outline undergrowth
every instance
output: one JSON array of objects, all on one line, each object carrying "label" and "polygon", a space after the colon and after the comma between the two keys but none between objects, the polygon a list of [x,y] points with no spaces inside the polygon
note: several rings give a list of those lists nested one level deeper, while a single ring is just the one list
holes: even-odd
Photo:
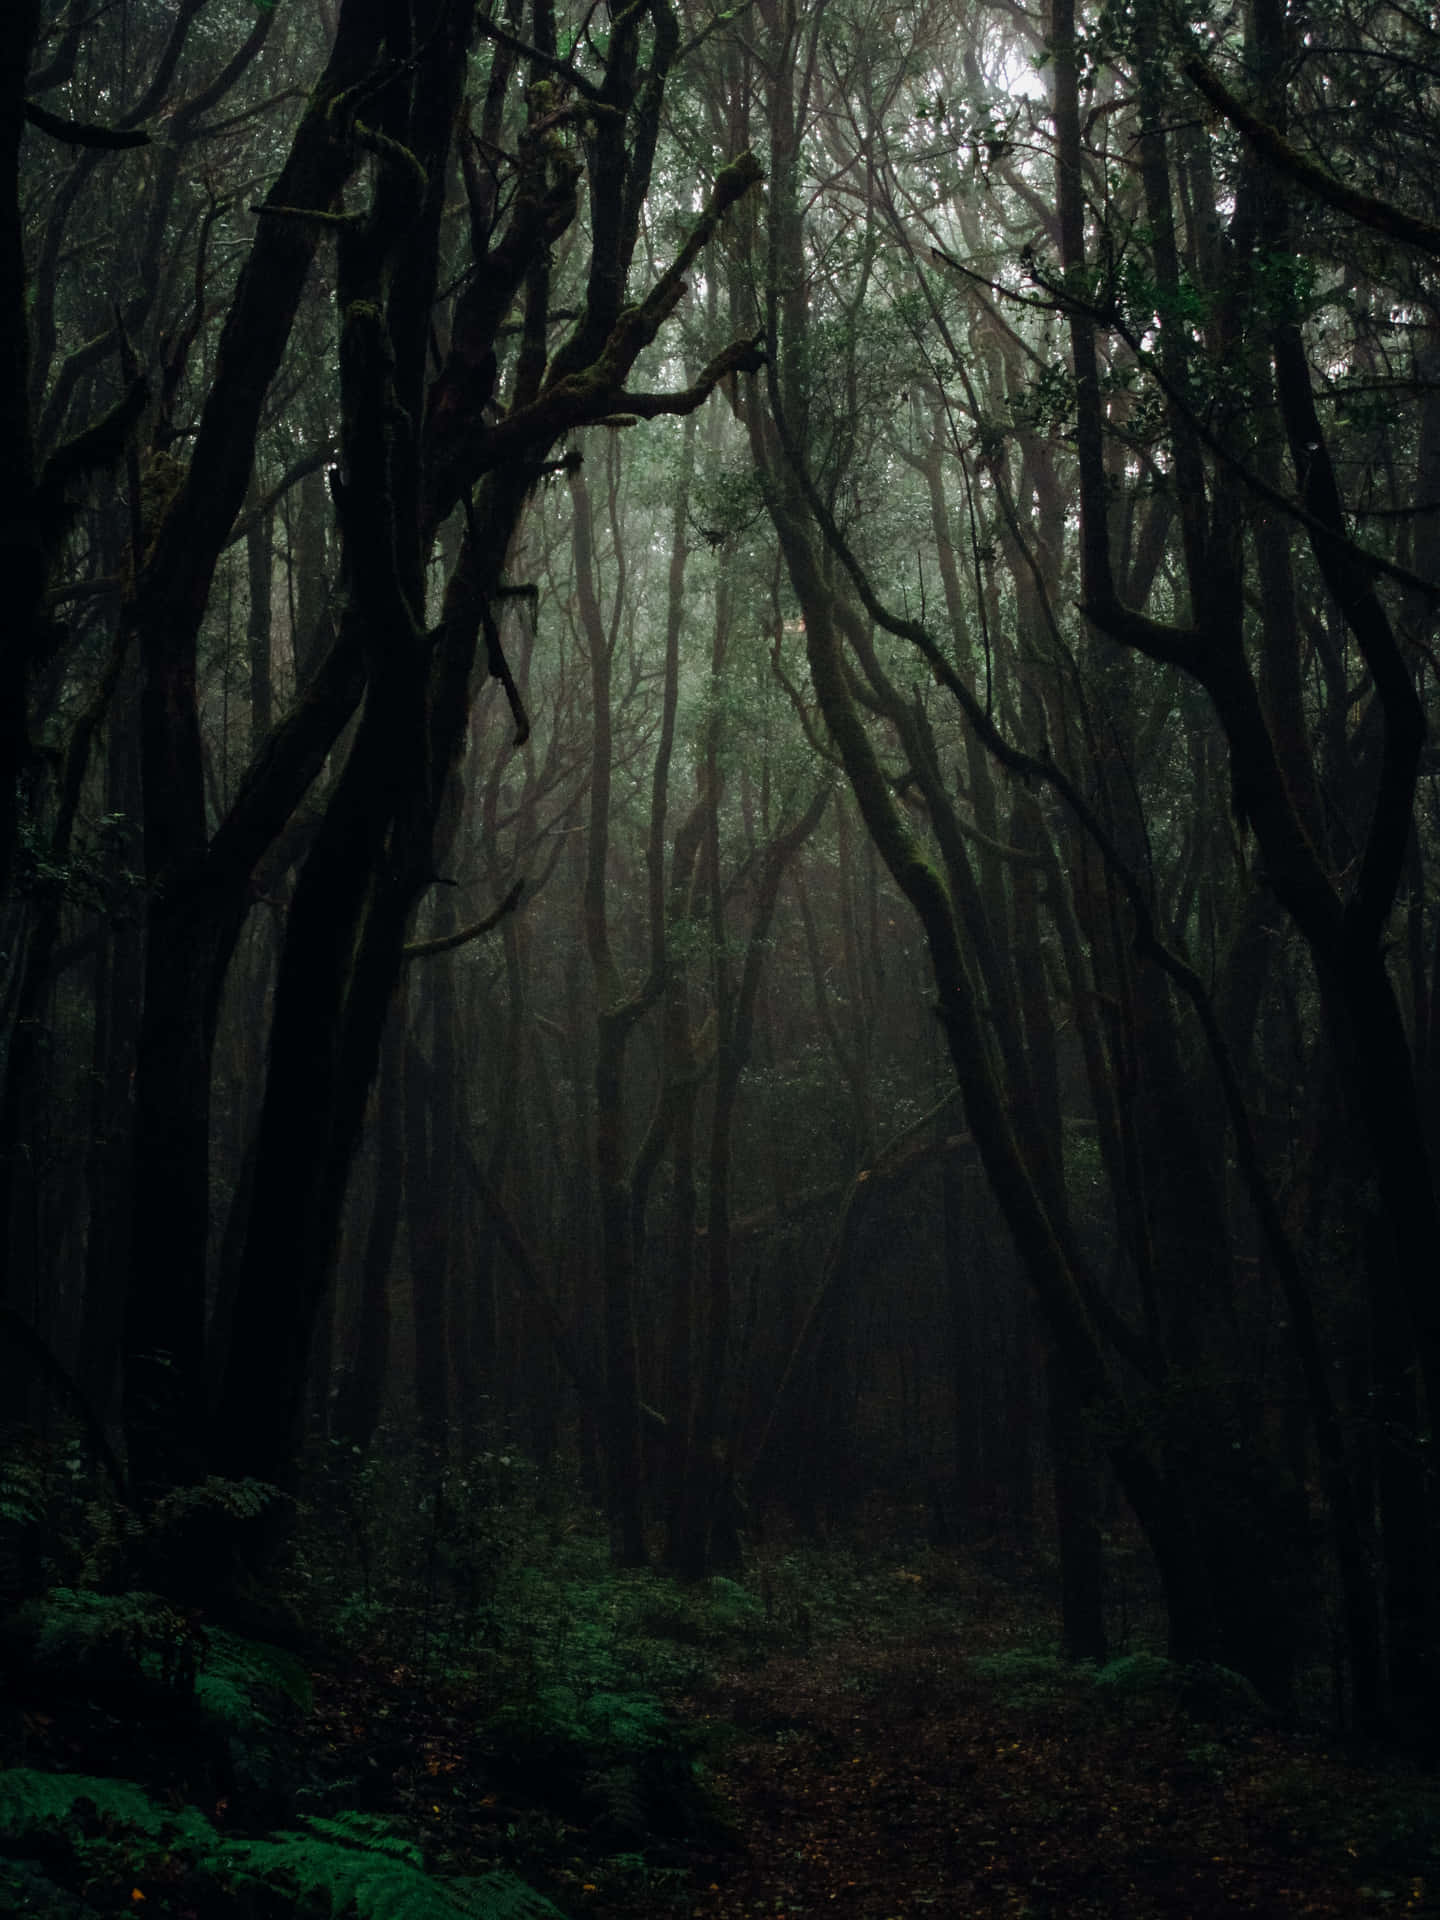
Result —
[{"label": "undergrowth", "polygon": [[419,1848],[381,1820],[357,1814],[308,1819],[298,1829],[256,1838],[221,1835],[199,1809],[163,1807],[134,1782],[17,1768],[0,1774],[0,1828],[12,1861],[0,1861],[0,1896],[10,1899],[14,1912],[131,1912],[143,1903],[147,1911],[245,1917],[353,1915],[361,1920],[558,1920],[559,1909],[506,1871],[448,1884],[426,1874]]},{"label": "undergrowth", "polygon": [[1007,1708],[1031,1714],[1062,1706],[1140,1725],[1156,1719],[1183,1718],[1244,1731],[1264,1723],[1271,1717],[1260,1695],[1246,1678],[1214,1663],[1177,1664],[1153,1652],[1133,1651],[1102,1664],[1069,1661],[1052,1649],[1020,1647],[972,1657],[969,1666]]},{"label": "undergrowth", "polygon": [[[10,1712],[0,1720],[0,1912],[63,1919],[141,1910],[196,1920],[264,1920],[294,1913],[304,1920],[546,1920],[560,1911],[512,1870],[493,1861],[474,1872],[432,1875],[414,1835],[370,1810],[314,1803],[329,1798],[308,1754],[313,1687],[306,1657],[207,1618],[193,1603],[125,1581],[128,1573],[173,1568],[176,1543],[227,1519],[243,1524],[263,1514],[274,1492],[250,1482],[211,1482],[183,1491],[140,1522],[73,1467],[29,1446],[0,1461],[0,1650],[10,1682]],[[338,1604],[322,1618],[312,1605],[309,1655],[344,1665],[362,1652]],[[394,1595],[392,1624],[403,1633],[415,1615]]]},{"label": "undergrowth", "polygon": [[[786,1631],[762,1598],[733,1579],[681,1587],[656,1574],[615,1572],[598,1529],[518,1455],[483,1453],[464,1471],[425,1468],[412,1454],[340,1459],[333,1450],[297,1528],[297,1551],[282,1611],[312,1627],[308,1657],[219,1623],[188,1602],[125,1580],[126,1573],[167,1564],[132,1519],[72,1474],[63,1479],[64,1527],[59,1526],[55,1484],[32,1459],[0,1483],[0,1562],[11,1574],[0,1624],[8,1665],[20,1678],[17,1719],[4,1723],[0,1778],[0,1910],[63,1919],[122,1911],[252,1920],[293,1912],[308,1920],[419,1920],[460,1913],[484,1920],[537,1920],[560,1911],[524,1878],[531,1852],[582,1849],[612,1883],[637,1859],[648,1877],[672,1870],[656,1849],[728,1839],[707,1785],[706,1741],[664,1703],[702,1680],[713,1661],[755,1657]],[[485,1838],[439,1830],[442,1794],[397,1791],[423,1766],[484,1785],[512,1814]],[[310,1726],[316,1658],[357,1703],[349,1718],[367,1722],[379,1679],[396,1694],[395,1718],[320,1738]],[[252,1519],[267,1503],[266,1489],[210,1483],[154,1523],[166,1543],[196,1515]],[[437,1759],[406,1727],[448,1702],[460,1756]]]},{"label": "undergrowth", "polygon": [[[944,1691],[993,1713],[1180,1753],[1196,1780],[1232,1782],[1270,1719],[1248,1683],[1218,1667],[1181,1667],[1139,1648],[1099,1666],[1069,1663],[1035,1637],[1034,1597],[1002,1585],[978,1556],[919,1544],[856,1550],[777,1537],[751,1550],[745,1575],[687,1583],[610,1566],[603,1530],[566,1489],[514,1453],[488,1450],[460,1469],[381,1449],[368,1461],[331,1448],[300,1517],[284,1609],[310,1627],[310,1641],[281,1647],[138,1582],[135,1570],[163,1565],[75,1468],[28,1456],[0,1479],[0,1648],[20,1685],[0,1728],[0,1913],[64,1920],[139,1911],[188,1920],[556,1920],[558,1898],[657,1901],[681,1894],[689,1861],[735,1845],[709,1781],[728,1728],[685,1721],[673,1704],[684,1695],[714,1701],[771,1657],[836,1651],[846,1690],[897,1714],[897,1672],[915,1674],[917,1717]],[[1440,1845],[1440,1796],[1412,1785],[1340,1803],[1299,1758],[1290,1774],[1271,1767],[1252,1795],[1255,1815],[1317,1851],[1341,1836],[1347,1859],[1385,1871]],[[213,1483],[159,1523],[170,1538],[194,1513],[253,1515],[267,1490]]]}]

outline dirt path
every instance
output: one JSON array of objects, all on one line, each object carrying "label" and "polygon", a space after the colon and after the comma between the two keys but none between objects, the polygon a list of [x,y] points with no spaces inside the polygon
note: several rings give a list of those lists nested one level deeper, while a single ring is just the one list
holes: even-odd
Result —
[{"label": "dirt path", "polygon": [[1108,1712],[1071,1700],[1001,1704],[952,1646],[911,1645],[877,1651],[848,1640],[811,1657],[777,1657],[759,1669],[729,1671],[688,1705],[695,1716],[737,1729],[722,1745],[715,1780],[741,1843],[655,1875],[585,1890],[587,1911],[608,1920],[677,1913],[704,1920],[832,1914],[862,1920],[911,1920],[911,1916],[1106,1916],[1108,1920],[1202,1920],[1221,1915],[1342,1915],[1440,1912],[1440,1888],[1399,1837],[1385,1858],[1364,1821],[1347,1840],[1346,1821],[1377,1796],[1377,1778],[1267,1730],[1217,1736],[1171,1711]]}]

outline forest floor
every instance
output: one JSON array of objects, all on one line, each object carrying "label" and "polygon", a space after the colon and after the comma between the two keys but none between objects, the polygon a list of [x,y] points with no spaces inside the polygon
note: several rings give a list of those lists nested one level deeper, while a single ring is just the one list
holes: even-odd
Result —
[{"label": "forest floor", "polygon": [[602,1534],[560,1507],[485,1499],[469,1546],[451,1508],[432,1502],[428,1539],[397,1525],[389,1575],[372,1554],[363,1588],[334,1546],[308,1562],[307,1629],[293,1654],[213,1630],[201,1634],[198,1676],[154,1656],[177,1621],[153,1596],[57,1591],[29,1605],[31,1664],[0,1719],[0,1912],[70,1920],[140,1911],[187,1920],[405,1920],[460,1914],[509,1920],[970,1920],[1211,1920],[1212,1916],[1440,1914],[1440,1778],[1392,1754],[1352,1747],[1321,1732],[1325,1672],[1310,1674],[1312,1726],[1277,1720],[1235,1675],[1177,1668],[1158,1656],[1144,1575],[1133,1568],[1114,1623],[1119,1655],[1104,1667],[1067,1665],[1055,1651],[1054,1567],[1008,1551],[933,1549],[903,1513],[844,1547],[771,1541],[739,1577],[695,1584],[610,1567]]},{"label": "forest floor", "polygon": [[[1423,1910],[1426,1878],[1376,1859],[1378,1885],[1364,1885],[1354,1872],[1360,1850],[1336,1816],[1377,1794],[1375,1775],[1295,1740],[1262,1731],[1223,1741],[1159,1701],[1112,1718],[1086,1699],[1021,1684],[1007,1701],[955,1665],[955,1646],[910,1643],[875,1653],[862,1642],[840,1640],[807,1657],[772,1661],[761,1673],[737,1675],[723,1709],[742,1730],[718,1783],[745,1845],[687,1904],[696,1917],[832,1912],[867,1920],[929,1915],[1205,1916],[1237,1913],[1334,1915]],[[632,1899],[594,1909],[615,1917],[647,1911]]]},{"label": "forest floor", "polygon": [[[698,1839],[642,1840],[597,1855],[596,1826],[543,1811],[544,1792],[516,1791],[467,1756],[465,1702],[438,1703],[400,1669],[388,1718],[410,1726],[411,1761],[396,1771],[397,1807],[425,1833],[426,1852],[463,1871],[505,1856],[507,1841],[525,1855],[519,1867],[568,1913],[598,1920],[789,1920],[826,1914],[864,1920],[1013,1915],[1039,1920],[1209,1920],[1209,1916],[1440,1913],[1440,1782],[1401,1763],[1277,1725],[1244,1698],[1177,1693],[1174,1669],[1151,1654],[1122,1658],[1103,1671],[1069,1668],[1023,1629],[1024,1595],[951,1555],[868,1575],[869,1595],[888,1578],[896,1595],[893,1613],[870,1601],[868,1622],[814,1632],[802,1615],[799,1642],[709,1665],[704,1680],[666,1703],[694,1727],[718,1821]],[[920,1591],[939,1570],[946,1591],[936,1607]],[[966,1588],[985,1604],[975,1613],[953,1601]]]}]

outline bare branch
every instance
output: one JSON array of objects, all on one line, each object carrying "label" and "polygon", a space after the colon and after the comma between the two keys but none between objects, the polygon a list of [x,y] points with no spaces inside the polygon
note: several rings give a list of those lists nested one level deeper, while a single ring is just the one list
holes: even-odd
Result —
[{"label": "bare branch", "polygon": [[68,145],[110,150],[134,148],[150,144],[150,135],[142,129],[122,130],[65,119],[52,113],[32,100],[26,100],[23,107],[24,117],[39,130]]},{"label": "bare branch", "polygon": [[506,917],[518,908],[526,882],[518,879],[498,907],[488,916],[450,934],[425,941],[409,943],[402,949],[402,957],[407,961],[422,958],[428,958],[451,951],[493,930]]}]

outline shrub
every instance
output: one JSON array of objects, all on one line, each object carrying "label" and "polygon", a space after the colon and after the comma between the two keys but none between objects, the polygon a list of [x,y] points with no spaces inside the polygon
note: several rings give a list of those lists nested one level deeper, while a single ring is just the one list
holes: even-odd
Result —
[{"label": "shrub", "polygon": [[[186,1901],[196,1903],[196,1881],[204,1884],[198,1903],[207,1914],[255,1910],[242,1896],[248,1887],[261,1894],[266,1912],[376,1920],[562,1920],[556,1908],[515,1876],[502,1871],[463,1881],[441,1881],[426,1874],[419,1849],[380,1820],[356,1812],[306,1820],[301,1828],[258,1838],[223,1838],[197,1808],[162,1808],[134,1783],[109,1778],[18,1770],[0,1773],[0,1848],[10,1853],[37,1853],[45,1874],[25,1861],[11,1870],[11,1881],[40,1881],[30,1890],[70,1914],[104,1911],[88,1901],[113,1890],[129,1902],[149,1901],[184,1879]],[[78,1883],[88,1900],[79,1906],[55,1881]]]},{"label": "shrub", "polygon": [[615,1846],[631,1845],[650,1835],[719,1838],[720,1826],[697,1761],[698,1735],[671,1717],[658,1699],[647,1693],[605,1690],[582,1697],[570,1689],[558,1686],[544,1689],[530,1701],[504,1709],[489,1722],[494,1767],[512,1786],[593,1825],[602,1841]]},{"label": "shrub", "polygon": [[1251,1681],[1227,1668],[1206,1661],[1181,1666],[1153,1653],[1136,1652],[1111,1661],[1094,1676],[1097,1693],[1117,1702],[1182,1713],[1198,1719],[1247,1725],[1258,1723],[1268,1717],[1264,1701]]},{"label": "shrub", "polygon": [[992,1687],[1005,1706],[1018,1711],[1029,1711],[1071,1700],[1086,1693],[1094,1676],[1093,1668],[1068,1662],[1057,1651],[1032,1648],[1019,1648],[971,1658],[971,1670]]}]

